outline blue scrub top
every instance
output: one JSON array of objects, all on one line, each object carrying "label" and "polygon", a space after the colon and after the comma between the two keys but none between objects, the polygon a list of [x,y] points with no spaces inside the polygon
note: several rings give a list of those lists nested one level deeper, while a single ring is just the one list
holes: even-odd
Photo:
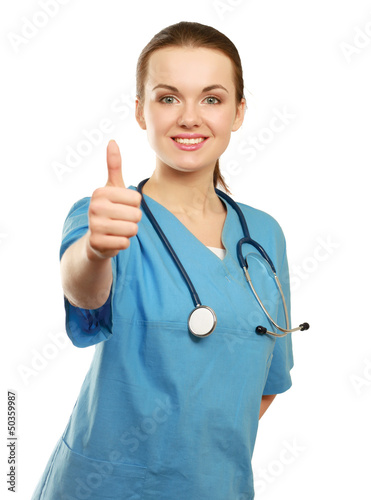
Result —
[{"label": "blue scrub top", "polygon": [[[251,462],[258,426],[261,395],[282,393],[291,387],[290,370],[293,366],[291,335],[278,339],[254,333],[257,324],[272,328],[252,294],[237,260],[236,245],[243,234],[237,214],[226,201],[227,215],[222,234],[226,255],[222,261],[203,244],[167,209],[147,195],[143,195],[190,277],[203,304],[213,308],[217,316],[216,330],[207,338],[196,338],[188,332],[187,319],[194,305],[185,281],[144,212],[136,236],[130,239],[130,247],[112,258],[113,282],[110,297],[103,306],[95,310],[76,308],[65,299],[67,334],[76,347],[96,346],[94,356],[64,433],[58,441],[31,500],[125,500],[251,500],[255,497]],[[274,263],[281,281],[290,315],[290,294],[285,239],[279,224],[268,214],[240,203],[252,237],[263,246]],[[249,258],[249,269],[255,286],[269,311],[281,325],[285,325],[284,311],[266,264],[253,247],[245,244],[242,251]],[[60,255],[88,230],[88,209],[90,201],[89,196],[74,204],[65,220]]]}]

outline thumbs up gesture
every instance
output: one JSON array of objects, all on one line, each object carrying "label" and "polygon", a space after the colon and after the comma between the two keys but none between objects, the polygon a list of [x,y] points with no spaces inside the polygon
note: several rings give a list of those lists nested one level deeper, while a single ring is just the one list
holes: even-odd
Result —
[{"label": "thumbs up gesture", "polygon": [[130,244],[130,238],[136,235],[138,230],[138,223],[141,219],[142,214],[140,206],[142,196],[136,191],[126,188],[122,174],[122,167],[120,151],[116,142],[112,139],[107,145],[107,159],[108,179],[106,185],[95,190],[92,195],[88,212],[89,221],[88,240],[88,259],[93,260],[109,258],[117,255],[119,251],[128,248]]}]

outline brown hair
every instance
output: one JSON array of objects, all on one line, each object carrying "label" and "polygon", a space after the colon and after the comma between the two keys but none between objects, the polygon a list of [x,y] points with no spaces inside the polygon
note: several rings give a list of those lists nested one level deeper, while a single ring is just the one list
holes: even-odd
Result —
[{"label": "brown hair", "polygon": [[[171,25],[163,29],[152,38],[142,51],[137,62],[136,77],[136,93],[139,100],[144,102],[144,86],[147,75],[148,65],[149,58],[153,52],[162,48],[171,46],[197,48],[201,47],[219,50],[229,57],[233,64],[233,76],[236,92],[236,108],[244,97],[244,87],[242,67],[240,57],[237,49],[231,40],[221,32],[212,27],[195,22],[189,22],[183,21],[176,24]],[[219,159],[217,159],[214,170],[213,181],[215,189],[219,183],[230,194],[228,187],[220,171],[219,164]]]}]

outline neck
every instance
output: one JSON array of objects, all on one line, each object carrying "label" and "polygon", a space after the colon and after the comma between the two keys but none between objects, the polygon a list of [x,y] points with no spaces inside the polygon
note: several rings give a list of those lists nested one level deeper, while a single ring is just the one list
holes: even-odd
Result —
[{"label": "neck", "polygon": [[146,183],[143,188],[143,193],[149,196],[164,206],[173,213],[192,215],[206,215],[212,213],[220,213],[225,211],[225,207],[215,192],[213,181],[213,170],[209,171],[204,170],[195,172],[183,172],[170,168],[165,169],[157,166],[151,177]]}]

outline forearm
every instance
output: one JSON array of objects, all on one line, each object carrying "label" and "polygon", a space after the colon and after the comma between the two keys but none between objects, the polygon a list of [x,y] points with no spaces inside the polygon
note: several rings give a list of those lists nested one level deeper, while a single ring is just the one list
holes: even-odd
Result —
[{"label": "forearm", "polygon": [[69,247],[64,253],[61,260],[61,277],[64,294],[70,303],[75,306],[86,309],[95,309],[102,306],[108,299],[112,283],[112,269],[111,258],[97,259],[97,255],[91,249],[88,244],[88,232]]},{"label": "forearm", "polygon": [[260,419],[273,401],[276,396],[277,395],[263,395],[262,397],[260,409],[259,418]]}]

